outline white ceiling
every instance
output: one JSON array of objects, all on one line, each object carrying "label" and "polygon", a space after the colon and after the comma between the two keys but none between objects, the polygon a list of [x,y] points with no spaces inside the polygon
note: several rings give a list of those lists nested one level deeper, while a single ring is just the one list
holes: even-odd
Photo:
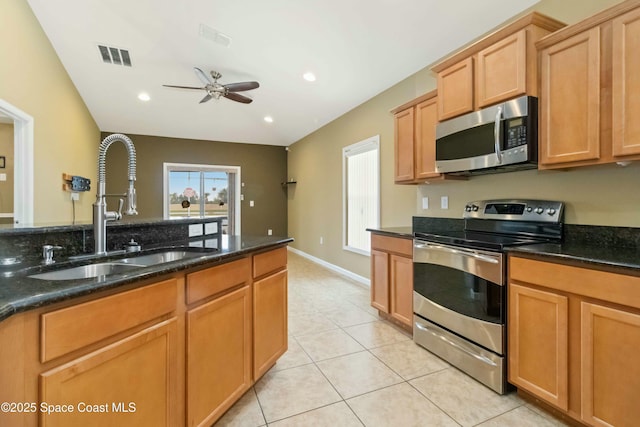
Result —
[{"label": "white ceiling", "polygon": [[[27,0],[100,129],[135,134],[278,145],[289,145],[533,5],[536,0],[140,0]],[[163,88],[163,84],[191,86],[203,86],[192,70],[194,65],[206,71],[214,69],[223,74],[220,83],[254,80],[260,82],[260,88],[244,93],[254,99],[252,104],[242,104],[222,98],[199,104],[206,92]],[[105,64],[99,54],[98,43],[129,50],[133,67]],[[226,47],[198,35],[201,23],[232,38],[231,46]],[[312,84],[302,79],[302,74],[308,71],[315,73],[318,79]],[[144,90],[152,99],[145,103],[136,98]],[[274,122],[268,125],[262,118],[272,115]]]}]

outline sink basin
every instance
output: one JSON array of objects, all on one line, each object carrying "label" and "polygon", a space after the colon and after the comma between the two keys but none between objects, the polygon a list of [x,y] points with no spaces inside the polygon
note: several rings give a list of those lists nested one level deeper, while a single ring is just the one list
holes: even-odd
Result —
[{"label": "sink basin", "polygon": [[144,267],[145,265],[117,262],[105,262],[63,269],[51,272],[36,274],[28,277],[44,280],[69,280],[86,279],[117,274],[121,274]]},{"label": "sink basin", "polygon": [[112,261],[96,263],[82,266],[67,268],[49,272],[31,275],[28,277],[44,280],[50,280],[54,281],[63,280],[70,280],[87,279],[119,274],[123,274],[140,268],[147,267],[180,260],[187,258],[194,258],[202,256],[202,252],[196,252],[181,250],[170,250],[168,251],[155,253],[146,255],[142,254]]},{"label": "sink basin", "polygon": [[120,263],[141,265],[146,266],[150,266],[169,262],[181,260],[185,258],[193,258],[202,256],[202,252],[194,252],[178,250],[171,250],[169,251],[161,252],[145,255],[140,255],[118,260]]}]

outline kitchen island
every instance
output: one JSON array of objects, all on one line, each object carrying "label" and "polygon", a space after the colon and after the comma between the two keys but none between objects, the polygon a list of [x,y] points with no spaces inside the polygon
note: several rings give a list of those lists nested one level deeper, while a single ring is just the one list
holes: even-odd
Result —
[{"label": "kitchen island", "polygon": [[[4,274],[0,281],[0,402],[8,402],[7,410],[0,411],[0,425],[32,426],[39,425],[117,425],[148,426],[211,425],[265,373],[287,349],[287,245],[292,239],[286,237],[222,236],[218,248],[207,248],[203,239],[189,238],[147,246],[149,252],[183,250],[196,255],[177,260],[134,269],[124,273],[76,280],[48,280],[28,277],[53,268],[59,269],[95,261],[63,261],[55,267],[34,266]],[[116,259],[133,254],[117,255]]]}]

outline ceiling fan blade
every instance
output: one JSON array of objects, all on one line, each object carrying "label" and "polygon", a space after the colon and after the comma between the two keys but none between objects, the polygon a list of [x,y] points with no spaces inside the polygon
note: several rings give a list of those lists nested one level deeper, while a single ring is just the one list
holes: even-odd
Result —
[{"label": "ceiling fan blade", "polygon": [[198,103],[203,103],[208,101],[213,98],[210,94],[208,94]]},{"label": "ceiling fan blade", "polygon": [[255,89],[259,87],[259,83],[254,81],[251,81],[247,82],[241,82],[222,85],[230,92],[237,92],[250,90]]},{"label": "ceiling fan blade", "polygon": [[205,73],[200,69],[196,67],[194,67],[194,71],[198,78],[206,85],[212,84],[213,83]]},{"label": "ceiling fan blade", "polygon": [[243,95],[238,94],[233,92],[228,92],[228,93],[221,95],[223,96],[234,101],[240,102],[246,104],[250,104],[253,100]]},{"label": "ceiling fan blade", "polygon": [[185,86],[167,85],[162,85],[165,87],[174,88],[187,89],[191,89],[202,90],[206,88],[202,87],[197,87]]}]

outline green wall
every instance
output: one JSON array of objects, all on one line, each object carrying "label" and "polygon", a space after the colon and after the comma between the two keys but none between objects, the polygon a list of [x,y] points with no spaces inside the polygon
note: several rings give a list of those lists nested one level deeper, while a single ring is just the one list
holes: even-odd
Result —
[{"label": "green wall", "polygon": [[[267,235],[267,229],[272,229],[274,235],[287,236],[287,189],[280,184],[287,179],[287,155],[284,147],[252,144],[218,142],[126,134],[132,139],[136,149],[137,163],[137,176],[136,187],[139,218],[163,218],[163,162],[236,166],[241,166],[241,180],[244,185],[241,190],[245,200],[241,202],[241,229],[243,234]],[[123,193],[127,187],[127,154],[124,144],[114,143],[108,148],[106,167],[107,193]],[[111,200],[109,209],[117,209],[117,201]],[[110,134],[115,132],[102,133],[102,138]],[[254,200],[254,207],[249,206],[250,200]]]}]

